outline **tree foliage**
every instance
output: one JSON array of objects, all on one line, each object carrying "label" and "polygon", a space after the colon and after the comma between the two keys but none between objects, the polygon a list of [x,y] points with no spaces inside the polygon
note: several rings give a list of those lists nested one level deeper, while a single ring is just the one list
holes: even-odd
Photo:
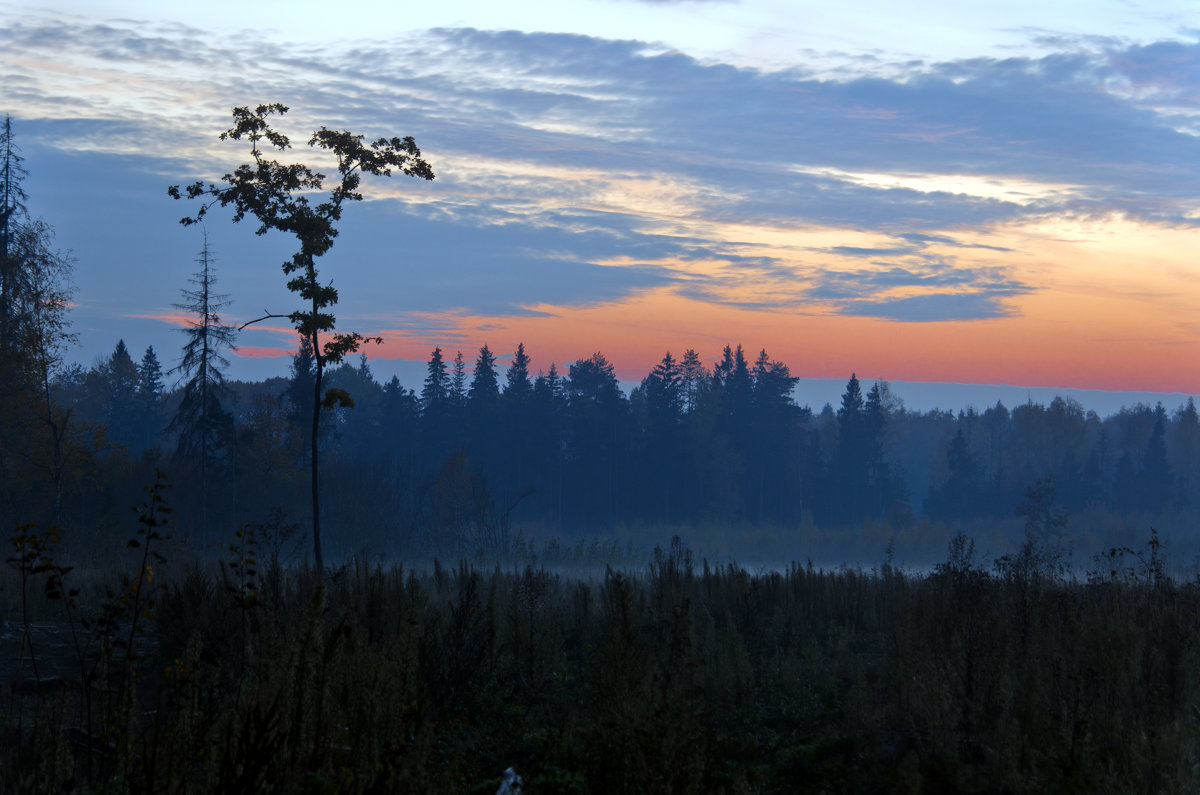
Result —
[{"label": "tree foliage", "polygon": [[202,200],[198,213],[181,220],[186,226],[201,221],[212,206],[232,207],[235,223],[251,215],[258,223],[256,234],[278,231],[295,237],[299,248],[282,266],[290,290],[299,296],[306,306],[286,315],[300,335],[309,340],[315,364],[315,374],[310,447],[314,555],[320,568],[323,564],[320,535],[319,460],[318,440],[322,406],[345,403],[340,394],[322,395],[324,370],[357,350],[367,339],[357,332],[336,332],[336,318],[330,310],[338,301],[337,289],[321,280],[317,262],[334,244],[345,203],[363,200],[360,190],[362,175],[388,176],[395,172],[429,181],[435,177],[412,137],[380,138],[367,143],[363,135],[320,127],[308,140],[309,147],[334,157],[338,180],[326,191],[326,176],[302,163],[287,163],[268,157],[266,149],[285,151],[291,148],[290,138],[271,126],[271,117],[285,115],[290,108],[278,103],[233,108],[234,126],[219,135],[221,140],[249,141],[252,160],[224,176],[221,185],[199,181],[183,187],[170,186],[169,196]]},{"label": "tree foliage", "polygon": [[16,519],[5,515],[9,509],[28,504],[32,496],[20,488],[22,470],[40,472],[51,487],[50,518],[57,523],[61,518],[61,500],[71,434],[71,412],[56,401],[52,385],[62,367],[64,354],[73,340],[67,315],[73,291],[70,282],[74,262],[69,254],[55,248],[54,231],[46,222],[28,217],[23,182],[28,175],[13,136],[11,117],[6,117],[0,133],[0,419],[0,477],[7,495],[0,502],[0,518]]}]

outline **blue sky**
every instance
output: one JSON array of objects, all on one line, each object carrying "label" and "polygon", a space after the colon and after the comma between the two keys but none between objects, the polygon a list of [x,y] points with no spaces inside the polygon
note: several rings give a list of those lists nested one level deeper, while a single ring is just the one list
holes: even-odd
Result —
[{"label": "blue sky", "polygon": [[[564,3],[339,4],[337,15],[316,4],[290,4],[288,13],[246,4],[0,3],[0,112],[11,112],[29,170],[30,209],[55,227],[76,258],[78,359],[88,364],[122,337],[137,351],[152,343],[168,361],[180,343],[171,316],[199,245],[198,233],[175,224],[187,208],[166,198],[167,184],[220,176],[248,157],[240,147],[216,140],[233,105],[278,101],[293,107],[282,126],[298,141],[319,124],[375,135],[413,135],[438,173],[434,184],[398,179],[368,185],[368,201],[350,209],[323,271],[339,286],[344,327],[384,336],[376,371],[412,373],[434,344],[472,354],[483,342],[505,354],[523,340],[542,367],[604,350],[628,378],[639,378],[664,351],[693,347],[712,360],[725,342],[766,349],[802,376],[836,379],[850,373],[910,382],[953,381],[1175,393],[1200,392],[1198,185],[1200,180],[1200,43],[1189,3],[861,3],[836,11],[829,3],[588,1]],[[207,225],[233,321],[292,308],[277,265],[291,253],[286,238],[260,238],[216,213]],[[293,343],[285,329],[258,328],[240,337],[246,353],[284,352]],[[285,357],[237,356],[233,376],[284,372]]]}]

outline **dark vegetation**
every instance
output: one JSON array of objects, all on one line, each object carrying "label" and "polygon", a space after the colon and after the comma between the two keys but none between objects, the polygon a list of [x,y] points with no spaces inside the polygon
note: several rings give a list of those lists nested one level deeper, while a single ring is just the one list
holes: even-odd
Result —
[{"label": "dark vegetation", "polygon": [[[1104,419],[1069,400],[955,412],[907,412],[882,382],[865,391],[853,376],[837,409],[798,407],[788,366],[730,345],[711,368],[693,351],[665,359],[626,397],[602,353],[537,372],[522,344],[502,374],[486,345],[471,363],[433,350],[421,392],[374,380],[366,360],[337,364],[362,339],[317,336],[337,295],[314,295],[316,249],[302,247],[295,284],[312,309],[292,316],[302,337],[289,377],[252,384],[225,381],[222,356],[232,341],[206,246],[181,308],[192,315],[173,390],[152,347],[136,362],[123,341],[91,368],[65,366],[71,257],[53,249],[52,229],[24,215],[21,161],[6,123],[0,148],[0,514],[10,544],[0,597],[0,789],[51,792],[493,792],[505,767],[516,765],[534,792],[1195,791],[1200,783],[1200,580],[1188,575],[1200,490],[1200,418],[1192,401],[1174,411],[1137,405]],[[714,555],[700,562],[676,538],[665,553],[654,542],[677,532]],[[316,224],[301,202],[275,208]],[[880,553],[885,561],[867,572],[852,565]],[[331,133],[331,146],[362,145]],[[727,561],[771,561],[759,570]]]},{"label": "dark vegetation", "polygon": [[[74,676],[12,676],[0,694],[6,737],[0,753],[0,786],[11,792],[492,792],[509,764],[523,772],[530,792],[1184,792],[1200,786],[1200,650],[1197,641],[1200,588],[1166,576],[1156,537],[1139,553],[1118,549],[1096,559],[1086,582],[1061,578],[1052,565],[980,565],[966,537],[955,538],[946,561],[925,577],[892,568],[824,570],[794,564],[784,571],[754,574],[734,565],[711,568],[677,543],[640,569],[576,578],[539,567],[480,569],[468,565],[419,571],[355,560],[323,577],[309,566],[279,567],[269,550],[279,527],[245,528],[233,539],[223,563],[167,562],[151,576],[145,546],[168,550],[159,507],[148,505],[125,571],[119,587],[97,590],[92,608],[54,561],[54,539],[15,541],[31,554],[15,566],[33,594],[49,582],[71,633],[87,639],[65,654],[77,663]],[[30,642],[29,657],[49,659],[40,637]],[[82,615],[98,615],[84,632]]]}]

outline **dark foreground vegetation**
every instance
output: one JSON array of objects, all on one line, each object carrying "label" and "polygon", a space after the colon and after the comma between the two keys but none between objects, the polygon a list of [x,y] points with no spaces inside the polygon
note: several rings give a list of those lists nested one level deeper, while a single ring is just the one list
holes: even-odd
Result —
[{"label": "dark foreground vegetation", "polygon": [[276,556],[278,527],[248,528],[237,535],[220,565],[159,560],[161,551],[181,555],[160,532],[164,515],[160,489],[151,492],[124,570],[104,586],[96,575],[58,565],[53,532],[16,535],[5,594],[21,644],[21,666],[5,669],[0,787],[9,792],[492,792],[509,764],[524,774],[529,792],[1193,792],[1200,784],[1200,587],[1168,578],[1156,537],[1141,553],[1117,549],[1097,558],[1086,581],[1065,578],[1031,547],[984,569],[965,536],[954,539],[947,561],[923,577],[892,568],[825,571],[802,565],[755,574],[733,565],[710,568],[676,542],[640,569],[587,578],[530,566],[408,568],[356,560],[323,576],[308,566],[283,567]]}]

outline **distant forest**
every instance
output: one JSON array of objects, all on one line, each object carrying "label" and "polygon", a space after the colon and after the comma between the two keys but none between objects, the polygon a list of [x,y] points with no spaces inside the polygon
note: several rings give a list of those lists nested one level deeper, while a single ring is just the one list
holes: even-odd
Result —
[{"label": "distant forest", "polygon": [[[503,373],[488,345],[475,352],[432,350],[420,392],[375,380],[366,357],[346,358],[370,339],[333,331],[336,291],[322,285],[313,260],[332,243],[341,200],[357,200],[358,170],[434,178],[411,138],[363,144],[358,136],[317,131],[313,140],[337,153],[344,167],[333,200],[312,210],[303,196],[291,200],[286,218],[272,202],[296,187],[257,184],[270,168],[240,170],[233,186],[172,186],[169,195],[211,200],[183,223],[196,224],[213,203],[231,203],[269,228],[320,232],[301,246],[288,288],[311,296],[311,310],[288,316],[301,334],[289,375],[251,384],[224,378],[236,331],[219,317],[231,298],[217,292],[206,239],[178,307],[188,318],[180,352],[163,358],[151,347],[138,360],[123,341],[92,367],[69,366],[72,257],[55,249],[53,229],[25,212],[25,170],[7,118],[0,130],[0,521],[13,528],[30,522],[63,528],[79,544],[125,536],[130,510],[161,469],[168,476],[177,529],[201,549],[218,550],[241,526],[271,526],[277,537],[306,534],[319,517],[330,548],[342,556],[366,549],[396,554],[503,554],[519,539],[708,526],[710,537],[750,536],[749,528],[769,528],[776,538],[858,528],[840,535],[860,555],[878,554],[892,537],[945,541],[965,527],[997,554],[1015,535],[1019,514],[1045,537],[1062,531],[1067,513],[1085,513],[1094,547],[1114,542],[1114,527],[1140,542],[1150,529],[1194,531],[1200,503],[1200,419],[1193,401],[1177,407],[1136,405],[1104,419],[1070,399],[951,412],[906,410],[883,382],[863,384],[851,374],[838,406],[797,406],[790,368],[767,354],[727,345],[712,367],[694,350],[663,358],[627,396],[602,352],[578,359],[564,374],[518,345]],[[262,135],[268,118],[288,109],[273,105],[236,109],[231,137]]]},{"label": "distant forest", "polygon": [[[1128,518],[1144,532],[1155,519],[1194,514],[1200,499],[1200,417],[1192,400],[1173,410],[1137,405],[1104,419],[1070,399],[959,411],[907,411],[881,381],[867,386],[851,375],[839,404],[815,411],[793,402],[794,377],[785,363],[729,345],[711,370],[693,349],[677,360],[668,353],[627,397],[620,388],[611,362],[600,352],[579,360],[562,374],[552,365],[535,373],[523,344],[502,376],[487,345],[471,359],[434,349],[420,393],[374,378],[366,357],[327,372],[327,385],[348,395],[354,406],[333,407],[321,430],[323,515],[332,549],[458,553],[500,551],[518,527],[569,535],[626,526],[695,524],[853,527],[867,520],[900,535],[921,520],[957,526],[974,521],[1013,516],[1031,486],[1050,484],[1056,508],[1073,513],[1092,509]],[[75,365],[53,378],[53,395],[74,429],[59,499],[60,523],[81,527],[127,522],[128,509],[158,467],[170,474],[179,525],[204,542],[229,538],[237,525],[270,516],[304,525],[312,359],[304,346],[293,358],[290,378],[216,384],[214,431],[201,449],[181,425],[188,389],[166,390],[162,365],[152,347],[136,362],[122,340],[109,357],[87,370]],[[8,455],[4,483],[7,519],[52,519],[53,485],[42,468],[20,466]]]}]

